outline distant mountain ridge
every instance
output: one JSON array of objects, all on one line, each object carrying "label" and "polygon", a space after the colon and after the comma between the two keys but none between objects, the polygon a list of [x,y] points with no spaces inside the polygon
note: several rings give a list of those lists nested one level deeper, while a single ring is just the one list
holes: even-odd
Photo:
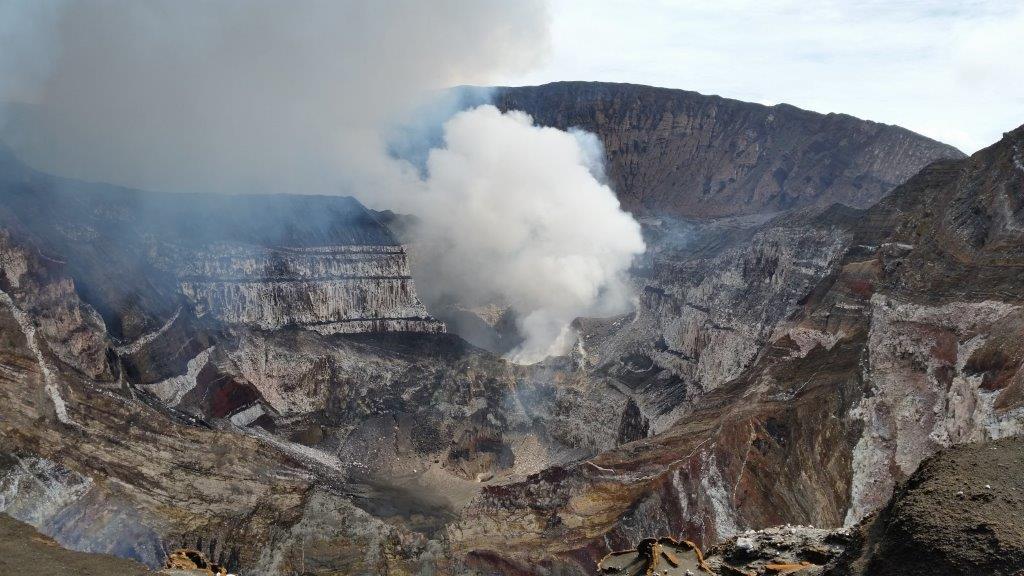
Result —
[{"label": "distant mountain ridge", "polygon": [[604,143],[609,180],[627,209],[640,214],[691,217],[717,217],[762,213],[839,202],[855,207],[868,207],[932,161],[965,157],[959,150],[900,127],[876,123],[841,114],[821,114],[786,105],[767,106],[682,90],[597,82],[559,82],[533,87],[501,87],[493,90],[493,102],[502,110],[521,110],[531,114],[537,123],[562,129],[576,127],[595,133]]}]

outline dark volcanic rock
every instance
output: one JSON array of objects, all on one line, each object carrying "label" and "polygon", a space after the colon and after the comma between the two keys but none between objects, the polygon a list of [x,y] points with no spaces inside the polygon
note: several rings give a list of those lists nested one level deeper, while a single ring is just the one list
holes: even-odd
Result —
[{"label": "dark volcanic rock", "polygon": [[943,158],[962,158],[962,152],[899,127],[868,122],[842,114],[818,114],[782,104],[770,107],[691,92],[635,85],[585,82],[560,82],[536,87],[498,88],[493,99],[502,110],[524,110],[540,124],[565,129],[575,126],[594,133],[604,142],[609,180],[626,208],[636,213],[698,217],[762,213],[837,202],[859,207],[869,206],[930,162]]},{"label": "dark volcanic rock", "polygon": [[950,575],[1016,575],[1024,568],[1024,439],[1012,438],[984,444],[969,444],[945,451],[923,463],[919,470],[898,488],[890,503],[860,527],[856,543],[828,574],[841,575],[901,576]]}]

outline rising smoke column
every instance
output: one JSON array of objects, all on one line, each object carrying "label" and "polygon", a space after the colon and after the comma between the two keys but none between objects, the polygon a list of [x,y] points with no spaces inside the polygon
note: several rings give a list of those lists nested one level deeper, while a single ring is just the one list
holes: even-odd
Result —
[{"label": "rising smoke column", "polygon": [[638,222],[622,210],[611,188],[600,182],[601,150],[593,136],[534,126],[531,116],[521,112],[500,113],[494,106],[482,106],[456,114],[444,126],[444,147],[432,150],[427,160],[427,177],[420,192],[407,200],[422,223],[418,230],[429,281],[442,284],[469,304],[482,304],[493,298],[505,298],[520,318],[518,327],[526,341],[509,356],[516,361],[530,363],[564,351],[572,341],[569,325],[576,316],[609,316],[629,310],[630,300],[625,275],[634,257],[645,250]]},{"label": "rising smoke column", "polygon": [[3,137],[25,161],[50,173],[147,189],[220,193],[352,194],[370,206],[419,216],[417,251],[432,289],[466,302],[501,301],[516,309],[526,341],[514,358],[528,362],[563,349],[574,316],[621,313],[628,300],[622,274],[643,246],[636,223],[620,210],[612,192],[596,178],[602,155],[594,137],[534,127],[525,114],[501,114],[491,107],[476,108],[451,118],[445,129],[445,146],[430,152],[425,170],[394,158],[388,145],[394,123],[405,120],[428,95],[457,84],[487,84],[501,75],[523,71],[543,61],[549,42],[544,0],[390,0],[372,3],[352,0],[221,0],[215,3],[167,0],[0,0],[0,104],[17,103],[0,122]]}]

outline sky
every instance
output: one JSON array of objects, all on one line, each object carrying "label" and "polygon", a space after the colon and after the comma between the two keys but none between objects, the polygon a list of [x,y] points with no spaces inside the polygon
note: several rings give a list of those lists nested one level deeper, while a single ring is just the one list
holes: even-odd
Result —
[{"label": "sky", "polygon": [[787,103],[819,112],[841,112],[876,121],[901,125],[971,153],[998,140],[1002,134],[1024,123],[1024,0],[585,0],[552,0],[550,11],[551,47],[545,62],[529,71],[503,77],[500,82],[514,86],[564,80],[593,80],[635,83],[683,89],[766,104]]}]

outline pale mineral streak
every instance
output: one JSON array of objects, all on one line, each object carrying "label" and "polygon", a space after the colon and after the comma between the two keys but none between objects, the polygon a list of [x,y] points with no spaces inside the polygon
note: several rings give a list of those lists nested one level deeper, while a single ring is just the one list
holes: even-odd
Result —
[{"label": "pale mineral streak", "polygon": [[123,355],[131,355],[138,352],[150,344],[165,333],[177,320],[181,312],[180,306],[171,317],[158,330],[145,334],[129,344],[118,346],[114,348],[117,353]]},{"label": "pale mineral streak", "polygon": [[207,364],[214,347],[209,347],[201,352],[187,363],[185,374],[172,377],[154,384],[144,386],[168,406],[175,407],[181,402],[185,395],[197,386],[197,378],[203,367]]},{"label": "pale mineral streak", "polygon": [[19,308],[7,292],[0,290],[0,301],[7,305],[18,324],[26,339],[28,346],[35,356],[44,380],[44,387],[54,406],[56,415],[59,421],[65,424],[73,424],[68,412],[66,404],[61,394],[58,378],[50,366],[39,344],[36,326],[26,313]]}]

